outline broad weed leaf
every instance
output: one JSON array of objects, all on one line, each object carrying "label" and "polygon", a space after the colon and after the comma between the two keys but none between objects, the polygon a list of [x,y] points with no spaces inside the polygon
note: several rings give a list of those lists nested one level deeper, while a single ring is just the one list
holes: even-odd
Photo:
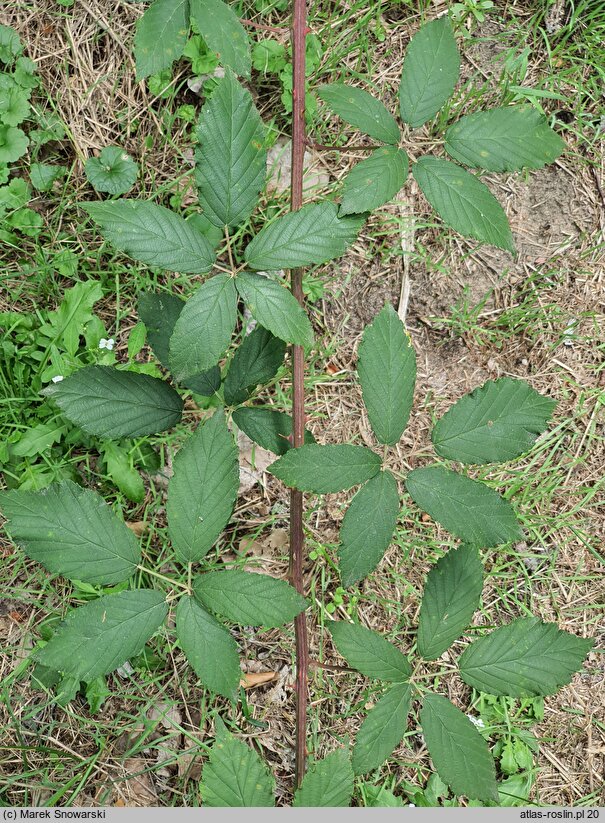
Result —
[{"label": "broad weed leaf", "polygon": [[180,560],[186,563],[198,561],[205,556],[225,527],[231,515],[239,486],[238,452],[232,435],[229,431],[222,411],[217,411],[211,419],[200,425],[179,450],[173,461],[174,472],[169,482],[166,509],[168,524],[168,532]]},{"label": "broad weed leaf", "polygon": [[450,549],[430,570],[425,583],[421,606],[418,633],[418,652],[425,660],[434,660],[441,656],[464,631],[468,627],[479,604],[483,585],[483,567],[476,548],[468,544],[464,544],[456,549]]},{"label": "broad weed leaf", "polygon": [[189,0],[154,0],[137,23],[134,47],[137,81],[171,67],[173,62],[179,58],[183,51],[189,33]]},{"label": "broad weed leaf", "polygon": [[67,480],[40,491],[16,491],[0,492],[0,509],[9,522],[7,529],[12,538],[30,558],[42,564],[52,573],[97,585],[110,585],[126,580],[133,574],[140,559],[140,548],[134,535],[97,493]]},{"label": "broad weed leaf", "polygon": [[352,761],[353,769],[356,775],[361,775],[380,767],[401,741],[405,733],[408,721],[412,693],[409,683],[399,683],[390,687],[369,712],[362,724],[356,738]]},{"label": "broad weed leaf", "polygon": [[395,119],[386,108],[383,103],[364,90],[340,83],[325,84],[319,88],[317,94],[328,106],[331,110],[349,124],[354,126],[371,137],[385,143],[395,145],[399,142],[401,136],[399,128]]},{"label": "broad weed leaf", "polygon": [[424,25],[411,40],[406,52],[399,90],[400,111],[402,119],[415,129],[434,117],[450,97],[458,80],[460,67],[460,58],[454,36],[447,15]]},{"label": "broad weed leaf", "polygon": [[[198,187],[200,203],[204,210],[204,214],[214,225],[234,227],[240,224],[248,218],[257,204],[259,194],[265,183],[267,154],[264,144],[264,126],[252,100],[250,93],[240,85],[229,70],[219,82],[210,99],[202,108],[197,133],[199,145],[196,154],[196,182]],[[211,0],[219,5],[225,5],[219,0]]]},{"label": "broad weed leaf", "polygon": [[328,201],[319,203],[311,203],[298,210],[279,217],[263,228],[253,239],[245,250],[244,257],[250,267],[257,270],[274,271],[323,263],[342,256],[347,248],[355,239],[365,219],[358,216],[338,217],[338,206]]},{"label": "broad weed leaf", "polygon": [[492,694],[519,697],[554,694],[560,688],[570,682],[572,675],[579,671],[586,656],[594,644],[594,640],[581,638],[560,629],[553,623],[544,623],[534,617],[518,619],[489,633],[470,644],[459,659],[460,674],[465,681],[478,690]]},{"label": "broad weed leaf", "polygon": [[403,150],[388,145],[374,150],[370,156],[356,164],[345,178],[342,190],[342,200],[338,214],[342,216],[349,214],[369,212],[389,202],[403,186],[408,174],[409,159]]},{"label": "broad weed leaf", "polygon": [[233,700],[238,688],[241,674],[237,644],[227,629],[206,611],[193,597],[183,596],[179,600],[176,612],[176,633],[177,639],[189,663],[203,686],[212,692]]},{"label": "broad weed leaf", "polygon": [[532,106],[508,106],[467,115],[448,128],[445,137],[445,149],[452,158],[469,166],[496,172],[518,171],[524,168],[538,169],[554,161],[565,150],[565,144],[561,137],[548,126],[546,118]]},{"label": "broad weed leaf", "polygon": [[232,69],[235,73],[246,78],[250,78],[251,64],[250,42],[246,32],[234,10],[226,3],[221,0],[190,0],[191,16],[195,21],[209,49],[217,53],[221,64]]},{"label": "broad weed leaf", "polygon": [[210,242],[205,235],[198,231],[193,224],[166,208],[146,201],[121,199],[100,203],[80,203],[80,205],[98,225],[102,234],[116,249],[149,266],[181,273],[203,273],[209,271],[216,257]]},{"label": "broad weed leaf", "polygon": [[348,752],[344,749],[338,749],[323,759],[312,763],[304,777],[300,788],[295,791],[293,807],[349,807],[352,798],[354,783],[354,775]]},{"label": "broad weed leaf", "polygon": [[183,402],[177,393],[165,381],[142,374],[119,370],[109,366],[88,366],[74,373],[63,380],[44,389],[42,393],[52,398],[71,421],[88,433],[110,439],[119,439],[123,437],[135,437],[162,432],[176,425],[182,417]]},{"label": "broad weed leaf", "polygon": [[436,452],[444,457],[469,464],[482,464],[515,459],[530,449],[538,435],[543,432],[556,405],[556,401],[542,396],[524,381],[507,378],[500,379],[486,383],[461,399],[437,422],[432,433],[432,439]]},{"label": "broad weed leaf", "polygon": [[413,175],[426,198],[446,224],[466,237],[470,237],[514,253],[515,249],[511,232],[506,215],[501,205],[487,187],[477,177],[451,162],[441,158],[424,156],[413,165]]},{"label": "broad weed leaf", "polygon": [[456,795],[465,795],[472,799],[498,802],[498,795],[494,761],[486,742],[465,714],[443,696],[429,693],[425,695],[420,716],[422,731],[430,756],[439,775]]},{"label": "broad weed leaf", "polygon": [[359,347],[357,368],[365,404],[373,431],[380,443],[394,445],[400,438],[407,424],[412,404],[416,377],[416,356],[411,342],[400,319],[391,304],[387,303],[371,324],[365,330]]},{"label": "broad weed leaf", "polygon": [[289,486],[304,491],[313,491],[317,493],[327,493],[341,491],[368,480],[379,472],[381,464],[380,457],[366,447],[354,445],[325,445],[309,444],[290,450],[269,467],[269,471]]},{"label": "broad weed leaf", "polygon": [[113,671],[131,657],[141,652],[146,642],[160,626],[166,617],[168,609],[162,593],[145,588],[106,596],[92,601],[69,612],[49,642],[41,649],[34,653],[34,657],[39,663],[74,679],[88,682]]},{"label": "broad weed leaf", "polygon": [[232,622],[250,626],[276,627],[292,621],[296,615],[308,607],[308,603],[294,588],[284,581],[266,575],[235,570],[227,570],[206,573],[197,579],[194,585],[194,593],[198,600],[207,608]]},{"label": "broad weed leaf", "polygon": [[408,491],[418,506],[454,535],[469,543],[486,548],[521,539],[522,534],[513,509],[509,502],[483,483],[436,465],[416,469],[409,473],[405,482]]},{"label": "broad weed leaf", "polygon": [[98,157],[90,157],[85,163],[85,173],[88,180],[95,190],[113,195],[124,194],[132,188],[138,176],[138,166],[122,148],[115,146],[109,146],[102,149]]},{"label": "broad weed leaf", "polygon": [[237,297],[233,278],[226,274],[221,273],[212,277],[202,284],[187,301],[176,321],[169,345],[169,358],[171,370],[177,380],[185,381],[215,366],[230,344],[237,320]]},{"label": "broad weed leaf", "polygon": [[345,587],[353,585],[375,569],[389,546],[396,525],[400,504],[396,480],[390,472],[385,470],[378,473],[362,486],[353,498],[343,520],[340,533],[341,544],[338,551],[342,582]]},{"label": "broad weed leaf", "polygon": [[378,633],[370,630],[358,624],[342,621],[333,621],[328,627],[335,645],[339,652],[352,667],[369,677],[387,681],[400,683],[407,681],[411,674],[410,664],[402,652]]}]

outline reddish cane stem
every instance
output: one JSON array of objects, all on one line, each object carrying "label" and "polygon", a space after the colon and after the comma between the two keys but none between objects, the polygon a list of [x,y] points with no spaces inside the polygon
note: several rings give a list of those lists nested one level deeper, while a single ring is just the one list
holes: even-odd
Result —
[{"label": "reddish cane stem", "polygon": [[[299,209],[303,201],[303,164],[306,137],[305,130],[305,80],[306,0],[294,0],[292,26],[293,64],[292,162],[291,167],[291,211]],[[295,786],[300,787],[305,772],[306,760],[306,741],[309,652],[305,613],[301,613],[295,619],[296,655],[296,737]],[[304,596],[303,566],[304,552],[303,513],[303,497],[301,492],[292,489],[290,497],[290,568],[292,584]],[[304,444],[304,349],[294,345],[292,350],[293,368],[293,446],[298,447]],[[304,306],[304,297],[302,287],[302,269],[291,269],[291,291],[300,304]]]}]

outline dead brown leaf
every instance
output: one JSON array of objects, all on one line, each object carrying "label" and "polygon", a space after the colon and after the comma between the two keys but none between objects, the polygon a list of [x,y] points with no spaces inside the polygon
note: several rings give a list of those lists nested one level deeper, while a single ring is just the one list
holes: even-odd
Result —
[{"label": "dead brown leaf", "polygon": [[245,689],[250,689],[267,683],[277,678],[278,674],[277,672],[269,671],[264,672],[251,672],[243,673],[239,684]]}]

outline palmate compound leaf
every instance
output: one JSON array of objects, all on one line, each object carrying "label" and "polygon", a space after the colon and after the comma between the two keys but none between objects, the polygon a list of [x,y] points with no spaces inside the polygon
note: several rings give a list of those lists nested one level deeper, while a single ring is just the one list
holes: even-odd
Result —
[{"label": "palmate compound leaf", "polygon": [[365,329],[358,353],[358,373],[364,401],[372,428],[378,441],[384,444],[393,445],[399,440],[407,424],[412,404],[416,377],[416,358],[414,349],[402,323],[391,304],[387,303],[371,324]]},{"label": "palmate compound leaf", "polygon": [[88,433],[110,439],[119,439],[125,437],[135,437],[162,432],[176,425],[182,417],[183,402],[174,389],[162,380],[143,374],[119,370],[113,367],[96,365],[84,367],[63,380],[44,389],[42,393],[53,398],[67,418]]},{"label": "palmate compound leaf", "polygon": [[409,683],[402,683],[391,686],[370,711],[361,726],[356,738],[352,761],[353,769],[356,775],[361,775],[380,767],[401,741],[405,733],[407,725],[412,693]]},{"label": "palmate compound leaf", "polygon": [[475,176],[454,163],[441,158],[424,156],[415,163],[412,170],[418,184],[426,198],[446,224],[464,236],[473,238],[514,253],[515,249],[510,227],[503,208],[484,183]]},{"label": "palmate compound leaf", "polygon": [[383,205],[392,199],[403,186],[407,178],[409,163],[406,153],[402,150],[392,146],[385,146],[374,150],[370,156],[356,164],[345,178],[342,190],[342,200],[338,215],[369,212]]},{"label": "palmate compound leaf", "polygon": [[344,517],[340,533],[341,544],[338,550],[340,571],[343,585],[347,588],[362,579],[378,565],[389,545],[395,528],[399,511],[399,497],[396,480],[390,472],[385,470],[380,472],[364,484],[354,496]]},{"label": "palmate compound leaf", "polygon": [[434,117],[450,97],[459,78],[460,58],[455,39],[447,15],[424,25],[411,40],[406,53],[399,90],[400,111],[402,119],[415,129]]},{"label": "palmate compound leaf", "polygon": [[293,807],[348,807],[351,801],[354,785],[354,775],[349,755],[347,751],[341,748],[333,752],[321,760],[311,764],[303,779],[301,787],[296,790],[293,802]]},{"label": "palmate compound leaf", "polygon": [[456,549],[450,549],[433,567],[427,576],[421,605],[417,640],[419,653],[425,660],[435,660],[458,639],[471,622],[474,613],[479,605],[483,584],[483,568],[477,548],[468,544],[464,544]]},{"label": "palmate compound leaf", "polygon": [[241,272],[236,279],[236,285],[238,292],[257,321],[279,339],[307,348],[313,344],[313,330],[306,313],[288,289],[272,278],[251,272]]},{"label": "palmate compound leaf", "polygon": [[259,232],[245,249],[244,258],[250,267],[257,270],[274,271],[323,263],[342,256],[347,248],[355,239],[364,221],[364,216],[339,217],[337,205],[327,201],[317,203],[311,203],[294,212],[289,213],[277,218]]},{"label": "palmate compound leaf", "polygon": [[402,652],[381,635],[358,624],[342,621],[334,621],[327,626],[337,650],[351,666],[366,676],[390,682],[401,683],[407,681],[411,674],[410,664]]},{"label": "palmate compound leaf", "polygon": [[250,42],[247,33],[235,12],[228,3],[217,0],[190,0],[191,14],[199,29],[209,49],[217,53],[222,66],[231,68],[235,73],[246,78],[250,78],[251,64]]},{"label": "palmate compound leaf", "polygon": [[203,769],[201,783],[202,804],[207,807],[271,807],[275,805],[274,796],[274,781],[268,769],[256,751],[227,732],[221,720],[217,717],[215,721],[216,731],[216,739],[210,751],[210,756]]},{"label": "palmate compound leaf", "polygon": [[381,458],[368,448],[356,445],[325,445],[309,444],[290,450],[271,465],[268,471],[289,486],[304,491],[310,491],[322,494],[341,491],[363,483],[375,476],[379,472],[381,465]]},{"label": "palmate compound leaf", "polygon": [[235,570],[208,572],[199,577],[194,583],[194,595],[207,608],[230,621],[241,625],[271,627],[281,626],[292,621],[294,617],[308,607],[308,602],[294,588],[284,581],[266,575]]},{"label": "palmate compound leaf", "polygon": [[416,469],[409,473],[405,481],[407,489],[416,504],[451,533],[469,543],[486,548],[521,539],[522,533],[514,511],[509,502],[483,483],[436,465],[432,465],[424,468]]},{"label": "palmate compound leaf", "polygon": [[88,682],[113,671],[128,659],[141,651],[147,641],[161,625],[167,614],[168,608],[163,594],[154,590],[139,589],[105,596],[92,601],[69,612],[49,642],[33,655],[37,662],[74,680]]},{"label": "palmate compound leaf", "polygon": [[458,660],[461,677],[477,690],[492,694],[519,697],[552,694],[571,681],[573,674],[579,671],[586,656],[594,644],[594,640],[581,638],[560,629],[553,623],[544,623],[534,617],[518,619],[484,636],[470,644]]},{"label": "palmate compound leaf", "polygon": [[210,420],[200,425],[175,456],[173,464],[174,472],[169,481],[166,508],[169,535],[180,560],[185,563],[199,561],[206,555],[229,520],[237,494],[239,483],[238,452],[232,435],[229,431],[222,411],[217,411]]},{"label": "palmate compound leaf", "polygon": [[187,40],[189,29],[189,0],[154,0],[137,23],[134,47],[137,81],[171,67],[172,63],[181,55]]},{"label": "palmate compound leaf", "polygon": [[176,612],[176,633],[177,639],[189,663],[203,686],[212,692],[233,700],[239,685],[241,674],[237,644],[227,629],[206,611],[193,597],[183,596],[179,600]]},{"label": "palmate compound leaf", "polygon": [[425,695],[420,715],[422,731],[428,750],[436,770],[441,778],[456,795],[465,795],[472,799],[499,802],[495,771],[495,764],[487,743],[464,713],[443,696],[429,693]]},{"label": "palmate compound leaf", "polygon": [[[259,194],[265,183],[267,154],[264,144],[265,137],[263,123],[253,103],[250,93],[240,85],[229,70],[219,82],[210,99],[202,108],[197,133],[199,145],[196,154],[196,179],[200,203],[207,218],[217,226],[237,226],[248,218],[256,206]],[[212,0],[223,6],[222,0]]]},{"label": "palmate compound leaf", "polygon": [[286,349],[285,342],[276,337],[263,327],[258,327],[245,337],[237,349],[228,370],[224,385],[225,402],[229,405],[237,405],[247,400],[256,385],[268,383],[276,374],[283,362]]},{"label": "palmate compound leaf", "polygon": [[556,405],[556,401],[542,396],[524,381],[507,378],[500,379],[486,383],[461,399],[437,422],[432,433],[432,439],[436,452],[444,457],[468,464],[480,464],[512,460],[530,449],[538,435],[543,432]]},{"label": "palmate compound leaf", "polygon": [[98,225],[103,236],[117,249],[124,252],[136,260],[153,267],[181,273],[203,273],[210,270],[216,255],[206,235],[197,230],[194,224],[166,208],[146,201],[120,199],[101,203],[80,203],[80,205]]},{"label": "palmate compound leaf", "polygon": [[[139,316],[145,325],[147,333],[147,340],[158,360],[164,368],[170,369],[169,355],[169,343],[176,323],[185,305],[185,301],[178,296],[166,293],[141,292],[138,296],[137,312]],[[221,383],[221,375],[219,366],[214,366],[209,369],[184,381],[183,385],[201,395],[210,396],[217,391]]]},{"label": "palmate compound leaf", "polygon": [[[251,440],[267,450],[279,455],[283,455],[292,447],[289,439],[292,434],[292,420],[291,415],[268,408],[247,407],[236,409],[233,413],[233,419],[236,424]],[[305,429],[305,444],[315,443],[313,434]]]},{"label": "palmate compound leaf", "polygon": [[545,117],[532,106],[509,106],[466,115],[448,128],[445,137],[445,149],[452,158],[468,166],[496,172],[520,170],[524,168],[538,169],[554,161],[565,150],[565,144],[561,137],[549,127]]},{"label": "palmate compound leaf", "polygon": [[175,324],[169,345],[170,368],[177,380],[187,381],[215,366],[230,344],[237,320],[237,296],[233,278],[226,274],[221,273],[212,277],[202,284],[187,301]]},{"label": "palmate compound leaf", "polygon": [[395,145],[399,142],[401,135],[396,120],[386,108],[383,103],[364,90],[340,83],[325,84],[318,89],[317,94],[328,106],[331,110],[349,124],[354,126],[371,137],[385,143]]},{"label": "palmate compound leaf", "polygon": [[0,510],[9,521],[7,529],[12,538],[30,558],[42,564],[52,573],[97,585],[115,584],[127,579],[133,574],[140,559],[140,547],[133,533],[96,492],[81,487],[71,481],[67,480],[39,491],[26,491],[16,490],[0,493]]}]

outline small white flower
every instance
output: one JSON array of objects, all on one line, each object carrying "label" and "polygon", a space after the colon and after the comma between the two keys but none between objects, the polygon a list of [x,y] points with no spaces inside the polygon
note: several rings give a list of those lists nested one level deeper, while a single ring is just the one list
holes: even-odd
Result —
[{"label": "small white flower", "polygon": [[410,803],[409,802],[408,807],[416,807],[416,804],[412,803]]},{"label": "small white flower", "polygon": [[58,375],[52,378],[52,383],[58,383],[62,381],[63,381],[64,377],[62,375]]},{"label": "small white flower", "polygon": [[485,726],[484,721],[480,718],[475,717],[471,714],[467,714],[468,719],[478,728],[485,728]]},{"label": "small white flower", "polygon": [[102,337],[99,343],[99,349],[105,349],[109,351],[113,350],[116,341],[112,338],[106,339]]}]

